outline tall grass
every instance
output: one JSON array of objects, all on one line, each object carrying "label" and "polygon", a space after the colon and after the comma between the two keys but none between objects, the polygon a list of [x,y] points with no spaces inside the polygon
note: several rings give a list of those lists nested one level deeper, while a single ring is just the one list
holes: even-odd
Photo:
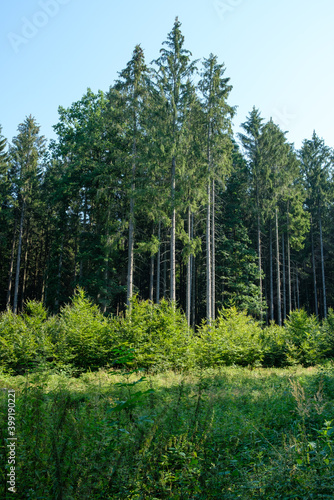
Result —
[{"label": "tall grass", "polygon": [[[168,371],[154,375],[146,375],[136,370],[126,374],[116,370],[87,373],[75,378],[63,375],[42,373],[13,377],[4,374],[0,380],[0,387],[15,387],[17,402],[17,498],[54,500],[63,499],[182,499],[252,499],[293,499],[334,498],[333,414],[334,406],[334,369],[329,364],[327,368],[303,368],[296,366],[286,369],[243,368],[239,367],[193,370],[186,374]],[[10,494],[5,495],[6,452],[6,394],[1,390],[1,498],[11,498]]]}]

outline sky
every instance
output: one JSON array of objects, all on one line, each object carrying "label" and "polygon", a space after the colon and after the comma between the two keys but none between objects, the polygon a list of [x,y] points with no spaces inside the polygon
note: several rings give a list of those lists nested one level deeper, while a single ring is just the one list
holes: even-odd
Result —
[{"label": "sky", "polygon": [[334,100],[332,95],[334,86],[334,2],[330,0],[202,0],[70,0],[2,0],[0,8],[0,45],[1,53],[0,102],[0,123],[3,135],[10,141],[17,135],[17,127],[31,113],[41,126],[41,133],[48,139],[57,138],[52,128],[58,121],[58,106],[68,107],[83,96],[87,89],[107,91],[131,57],[135,44],[141,44],[148,64],[159,56],[159,51],[177,16],[182,24],[181,30],[185,38],[185,48],[191,51],[194,59],[207,58],[211,52],[226,66],[225,76],[230,78],[232,89],[228,103],[238,108],[233,122],[235,133],[241,132],[240,125],[254,106],[259,109],[265,121],[271,118],[287,133],[287,140],[300,149],[303,139],[310,139],[314,129],[329,147],[334,147]]}]

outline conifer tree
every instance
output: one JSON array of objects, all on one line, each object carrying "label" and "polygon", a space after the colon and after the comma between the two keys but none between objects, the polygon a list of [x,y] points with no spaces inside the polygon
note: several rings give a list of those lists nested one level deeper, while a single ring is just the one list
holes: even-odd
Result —
[{"label": "conifer tree", "polygon": [[260,311],[260,318],[262,321],[263,311],[263,281],[262,258],[262,247],[261,228],[263,220],[263,201],[264,193],[263,178],[260,169],[260,158],[259,141],[263,125],[263,119],[260,114],[259,110],[253,107],[246,120],[241,126],[245,132],[244,134],[238,134],[243,148],[247,157],[250,176],[250,181],[255,200],[257,228],[257,250],[258,258],[259,280],[259,297],[261,306]]},{"label": "conifer tree", "polygon": [[130,203],[129,224],[128,247],[127,294],[127,305],[130,306],[133,290],[134,256],[134,239],[135,217],[135,186],[138,163],[143,162],[143,119],[145,112],[144,108],[148,87],[147,83],[148,77],[148,71],[145,63],[143,51],[139,44],[135,48],[131,59],[124,70],[119,73],[119,78],[114,87],[115,91],[119,94],[122,108],[123,130],[128,138],[129,143],[125,150],[124,165],[131,161],[130,188]]},{"label": "conifer tree", "polygon": [[38,192],[39,181],[41,173],[40,166],[45,148],[45,140],[43,136],[40,136],[40,128],[35,119],[30,115],[23,123],[18,126],[18,135],[12,140],[13,144],[10,150],[13,168],[12,176],[15,177],[16,194],[19,204],[19,233],[17,247],[16,272],[15,281],[13,312],[17,313],[18,302],[19,284],[21,260],[22,244],[24,225],[27,214],[31,208],[33,200]]},{"label": "conifer tree", "polygon": [[202,102],[205,120],[206,149],[207,165],[207,203],[206,238],[206,273],[207,305],[207,320],[209,324],[215,316],[215,184],[218,178],[221,182],[227,174],[230,168],[231,162],[232,144],[230,139],[231,133],[231,120],[234,114],[234,109],[227,104],[227,99],[232,88],[228,83],[230,78],[224,78],[225,68],[223,64],[218,64],[216,55],[210,54],[209,59],[204,59],[203,66],[202,77],[199,83],[199,88],[202,95]]},{"label": "conifer tree", "polygon": [[170,298],[173,303],[176,299],[176,258],[175,254],[176,244],[176,214],[178,198],[176,180],[179,175],[179,167],[178,163],[180,150],[180,140],[182,135],[185,116],[187,112],[187,104],[190,98],[189,93],[189,80],[194,72],[195,68],[195,62],[190,62],[191,52],[184,48],[184,37],[180,31],[181,24],[176,17],[172,31],[168,34],[167,39],[163,44],[163,48],[160,51],[161,55],[155,62],[157,69],[155,73],[156,83],[160,90],[162,99],[164,103],[164,115],[160,117],[165,123],[168,130],[168,134],[165,138],[165,147],[168,151],[171,170],[171,226],[170,249]]},{"label": "conifer tree", "polygon": [[[328,206],[328,204],[332,197],[330,188],[331,186],[331,176],[333,165],[333,152],[325,143],[323,139],[319,138],[314,130],[311,140],[304,140],[299,155],[301,162],[301,169],[307,193],[307,206],[312,218],[312,223],[316,220],[318,222],[321,263],[322,292],[323,306],[323,317],[327,318],[326,282],[325,277],[325,265],[323,233],[322,228],[323,224],[322,220]],[[314,254],[313,243],[312,244],[313,264],[315,274]],[[316,284],[314,278],[314,286],[316,292]]]}]

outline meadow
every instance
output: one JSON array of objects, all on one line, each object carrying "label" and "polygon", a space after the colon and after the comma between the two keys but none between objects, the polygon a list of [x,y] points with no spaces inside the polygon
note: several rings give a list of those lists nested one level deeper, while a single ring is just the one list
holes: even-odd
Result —
[{"label": "meadow", "polygon": [[15,498],[36,500],[83,499],[224,499],[293,499],[334,498],[333,416],[334,404],[334,368],[329,362],[326,366],[304,368],[300,366],[281,369],[225,367],[194,370],[186,374],[173,371],[146,375],[137,370],[128,373],[113,369],[83,374],[78,377],[47,372],[13,376],[3,374],[0,379],[1,388],[13,388],[16,393],[17,457],[17,494],[6,493],[6,391],[1,391],[1,498]]},{"label": "meadow", "polygon": [[[101,499],[106,500],[203,499],[332,499],[334,495],[334,415],[333,310],[322,324],[302,310],[292,312],[284,327],[273,324],[265,327],[244,312],[233,307],[223,310],[211,325],[201,324],[195,332],[189,328],[182,312],[166,302],[156,305],[135,300],[125,318],[104,317],[79,289],[71,303],[63,307],[58,315],[51,317],[39,302],[28,302],[20,316],[5,311],[0,317],[0,475],[0,497],[39,500]],[[15,392],[15,455],[16,493],[8,492],[9,457],[9,389]]]}]

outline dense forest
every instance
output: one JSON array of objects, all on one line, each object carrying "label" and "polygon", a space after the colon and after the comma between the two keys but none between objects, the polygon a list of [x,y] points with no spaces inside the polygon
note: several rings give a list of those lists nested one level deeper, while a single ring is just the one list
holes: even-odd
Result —
[{"label": "dense forest", "polygon": [[18,132],[10,144],[0,133],[0,309],[20,312],[28,299],[41,300],[51,313],[57,313],[79,285],[100,307],[103,314],[122,315],[134,295],[158,303],[164,298],[176,303],[185,313],[189,325],[196,326],[204,319],[210,324],[222,307],[234,305],[268,324],[272,319],[281,326],[293,309],[302,309],[323,319],[334,304],[333,152],[315,132],[296,150],[279,126],[271,120],[266,123],[258,109],[253,107],[242,125],[242,133],[233,136],[232,121],[238,107],[228,103],[232,86],[224,65],[212,54],[202,61],[193,61],[191,52],[186,49],[180,23],[177,18],[156,60],[147,65],[142,48],[137,44],[130,60],[108,91],[95,94],[90,90],[68,109],[59,108],[59,121],[54,127],[58,139],[47,143],[34,116],[29,116],[18,127]]}]

